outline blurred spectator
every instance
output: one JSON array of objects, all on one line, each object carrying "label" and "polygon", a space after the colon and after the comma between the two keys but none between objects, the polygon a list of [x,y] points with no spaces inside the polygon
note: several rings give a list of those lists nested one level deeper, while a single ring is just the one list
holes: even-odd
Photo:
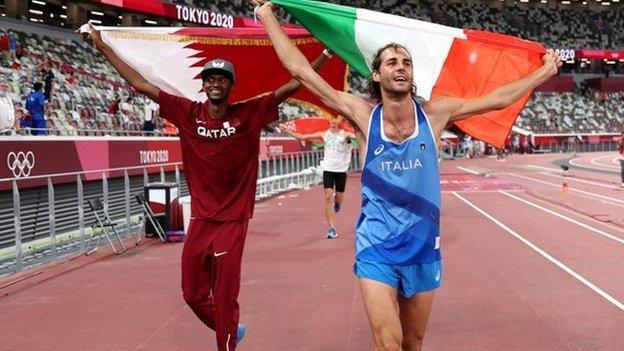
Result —
[{"label": "blurred spectator", "polygon": [[70,120],[70,121],[67,127],[67,135],[70,136],[74,136],[81,135],[83,134],[79,134],[78,130],[79,128],[77,122],[74,120]]},{"label": "blurred spectator", "polygon": [[464,156],[464,158],[470,158],[474,156],[474,150],[473,146],[472,137],[469,135],[465,135],[462,141],[462,149]]},{"label": "blurred spectator", "polygon": [[18,59],[17,56],[17,38],[15,32],[9,28],[8,32],[9,38],[9,42],[10,60],[14,61]]},{"label": "blurred spectator", "polygon": [[108,129],[105,122],[104,121],[100,121],[99,123],[98,121],[98,131],[99,131],[97,135],[102,136],[110,136]]},{"label": "blurred spectator", "polygon": [[54,93],[54,84],[55,76],[53,72],[52,66],[49,62],[45,62],[42,70],[44,82],[45,82],[44,91],[45,101],[50,100],[51,97]]},{"label": "blurred spectator", "polygon": [[47,122],[48,134],[49,135],[60,135],[58,127],[56,124],[55,120],[50,118]]},{"label": "blurred spectator", "polygon": [[77,78],[76,73],[75,71],[71,71],[69,74],[69,76],[66,80],[68,84],[72,85],[76,85],[78,81]]},{"label": "blurred spectator", "polygon": [[9,93],[9,85],[6,80],[2,79],[0,82],[0,135],[11,135],[13,129],[15,125],[15,110],[12,99]]},{"label": "blurred spectator", "polygon": [[149,133],[150,135],[153,134],[154,128],[154,120],[158,117],[159,105],[152,100],[150,100],[145,104],[144,119],[142,130]]},{"label": "blurred spectator", "polygon": [[514,134],[512,137],[512,149],[513,153],[518,154],[520,153],[520,138],[519,134]]},{"label": "blurred spectator", "polygon": [[117,97],[108,105],[107,112],[108,113],[114,115],[118,113],[119,109],[119,105],[121,101],[122,100],[118,97]]},{"label": "blurred spectator", "polygon": [[97,135],[96,133],[96,129],[92,121],[89,120],[84,123],[85,129],[85,135],[89,136],[93,136]]},{"label": "blurred spectator", "polygon": [[6,29],[2,28],[1,29],[2,33],[0,39],[0,50],[2,53],[2,62],[4,66],[9,66],[10,62],[9,63],[10,57],[10,52],[9,48],[10,44],[10,39],[9,34]]},{"label": "blurred spectator", "polygon": [[23,135],[27,135],[31,133],[32,122],[32,118],[28,112],[21,109],[16,109],[15,112],[15,117],[17,121],[18,124],[19,122],[19,134]]},{"label": "blurred spectator", "polygon": [[179,134],[179,132],[177,128],[173,124],[166,120],[163,120],[164,123],[162,131],[166,136],[175,136]]},{"label": "blurred spectator", "polygon": [[619,159],[621,170],[621,187],[624,188],[624,131],[622,131],[618,149],[619,154]]},{"label": "blurred spectator", "polygon": [[44,116],[45,100],[45,95],[41,92],[42,88],[42,83],[36,81],[33,86],[33,91],[28,95],[26,104],[26,108],[32,117],[32,124],[31,126],[33,135],[46,135],[46,121]]},{"label": "blurred spectator", "polygon": [[120,112],[127,117],[124,122],[126,123],[128,122],[130,118],[134,117],[136,113],[135,109],[133,105],[134,101],[132,97],[128,97],[125,102],[121,103],[119,107]]}]

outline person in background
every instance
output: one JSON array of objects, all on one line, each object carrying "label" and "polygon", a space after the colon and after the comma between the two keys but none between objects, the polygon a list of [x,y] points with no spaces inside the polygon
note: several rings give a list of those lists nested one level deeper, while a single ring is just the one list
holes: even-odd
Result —
[{"label": "person in background", "polygon": [[621,187],[624,188],[624,130],[621,135],[621,136],[618,149],[619,153],[619,160],[621,168]]},{"label": "person in background", "polygon": [[0,82],[0,135],[12,135],[15,124],[15,108],[11,97],[9,93],[9,85],[6,80],[2,79]]},{"label": "person in background", "polygon": [[159,105],[150,99],[144,106],[144,121],[142,126],[142,130],[148,135],[153,135],[154,129],[154,120],[159,117]]},{"label": "person in background", "polygon": [[9,28],[8,32],[9,42],[9,61],[13,61],[17,60],[17,54],[16,56],[17,48],[17,40],[15,32]]},{"label": "person in background", "polygon": [[32,118],[30,114],[26,111],[20,108],[15,110],[15,115],[18,133],[18,134],[23,135],[28,135],[31,133],[32,123]]},{"label": "person in background", "polygon": [[10,40],[9,35],[6,29],[2,28],[0,28],[1,31],[3,32],[1,37],[0,38],[0,50],[2,53],[2,65],[4,66],[8,66],[9,64],[9,59],[10,55],[9,46]]},{"label": "person in background", "polygon": [[327,222],[329,227],[325,234],[327,239],[332,239],[338,236],[334,221],[334,214],[339,212],[344,199],[344,192],[346,187],[347,173],[351,162],[352,146],[350,141],[356,138],[355,134],[344,130],[339,127],[339,123],[343,119],[339,116],[330,120],[330,127],[327,131],[308,134],[302,134],[295,132],[287,132],[292,136],[301,140],[322,139],[324,143],[324,157],[321,163],[321,167],[323,175],[324,199],[324,205]]},{"label": "person in background", "polygon": [[40,67],[44,82],[44,93],[45,101],[50,101],[51,96],[55,95],[55,76],[53,70],[52,64],[46,58],[44,62],[38,66]]},{"label": "person in background", "polygon": [[45,102],[45,96],[41,91],[43,87],[42,82],[35,82],[33,85],[33,91],[28,95],[26,103],[26,108],[32,118],[32,122],[31,126],[33,135],[46,135],[47,133],[46,121],[44,116]]}]

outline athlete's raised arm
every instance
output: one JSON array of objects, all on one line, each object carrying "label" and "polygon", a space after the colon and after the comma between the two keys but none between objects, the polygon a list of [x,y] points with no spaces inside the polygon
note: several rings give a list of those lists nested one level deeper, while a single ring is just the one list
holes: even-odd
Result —
[{"label": "athlete's raised arm", "polygon": [[[282,102],[287,99],[301,88],[302,84],[299,80],[293,78],[275,91],[276,101],[277,99],[278,104]],[[314,71],[318,71],[331,57],[323,51],[310,65]]]},{"label": "athlete's raised arm", "polygon": [[455,121],[468,118],[474,115],[502,109],[512,104],[530,91],[557,74],[558,69],[562,64],[560,58],[554,54],[553,50],[548,50],[544,55],[542,59],[543,65],[531,73],[524,77],[500,87],[488,94],[480,97],[469,99],[465,99],[449,97],[441,97],[428,102],[425,106],[426,112],[432,117],[443,120],[439,123],[446,125],[448,121]]},{"label": "athlete's raised arm", "polygon": [[103,41],[99,32],[93,26],[89,21],[88,27],[89,31],[85,32],[80,29],[76,30],[76,33],[85,34],[92,41],[95,46],[102,54],[105,58],[126,81],[138,92],[145,95],[156,102],[158,102],[160,89],[156,85],[152,84],[131,67],[124,61]]},{"label": "athlete's raised arm", "polygon": [[291,74],[295,78],[322,100],[325,104],[338,111],[357,126],[360,130],[365,130],[368,124],[369,115],[372,110],[372,106],[363,99],[341,91],[337,91],[322,78],[310,65],[305,57],[287,36],[273,12],[275,6],[270,2],[265,2],[265,0],[250,0],[254,5],[259,6],[256,10],[256,13],[263,23],[273,43],[278,56],[283,65]]}]

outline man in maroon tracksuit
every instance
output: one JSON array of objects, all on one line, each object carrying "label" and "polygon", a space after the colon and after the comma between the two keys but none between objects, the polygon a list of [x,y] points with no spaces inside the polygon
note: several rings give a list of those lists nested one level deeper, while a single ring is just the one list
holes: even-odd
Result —
[{"label": "man in maroon tracksuit", "polygon": [[[90,37],[96,47],[128,83],[141,93],[160,103],[160,114],[179,128],[184,170],[192,200],[192,217],[182,256],[182,287],[184,299],[202,322],[215,331],[219,351],[233,351],[245,332],[244,326],[239,324],[239,305],[237,301],[240,285],[241,261],[248,223],[253,213],[258,164],[259,143],[262,127],[278,119],[277,106],[300,87],[300,83],[293,79],[275,91],[267,93],[245,101],[229,104],[227,100],[236,80],[234,68],[230,62],[220,59],[209,61],[201,72],[203,88],[207,95],[208,102],[196,102],[167,93],[149,82],[120,58],[101,38],[99,33],[91,26]],[[316,69],[328,60],[329,54],[322,54],[312,64]]]}]

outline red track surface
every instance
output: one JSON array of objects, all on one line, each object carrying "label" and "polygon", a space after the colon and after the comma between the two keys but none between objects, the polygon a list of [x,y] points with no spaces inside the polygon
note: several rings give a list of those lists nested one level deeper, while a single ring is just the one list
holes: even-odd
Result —
[{"label": "red track surface", "polygon": [[[570,177],[562,178],[552,162],[566,155],[516,156],[501,164],[492,159],[462,160],[443,163],[443,231],[444,282],[436,297],[424,350],[622,350],[624,334],[624,190],[619,188],[619,174],[572,168]],[[0,290],[0,336],[0,350],[214,350],[214,334],[205,328],[184,305],[179,289],[179,257],[182,245],[152,243],[132,250],[119,257],[104,257],[88,264],[84,257],[59,266],[41,268],[41,274]],[[242,319],[248,326],[248,333],[239,350],[285,350],[372,350],[371,338],[355,279],[351,271],[353,252],[353,227],[359,207],[358,178],[354,174],[349,180],[344,209],[338,217],[339,239],[325,240],[320,188],[295,192],[257,204],[255,217],[251,223],[243,266]],[[577,161],[592,166],[591,159],[605,155],[582,155]],[[500,223],[496,223],[471,206],[475,206]],[[523,239],[525,243],[502,228],[501,224]],[[562,181],[568,182],[568,191],[562,191]]]}]

